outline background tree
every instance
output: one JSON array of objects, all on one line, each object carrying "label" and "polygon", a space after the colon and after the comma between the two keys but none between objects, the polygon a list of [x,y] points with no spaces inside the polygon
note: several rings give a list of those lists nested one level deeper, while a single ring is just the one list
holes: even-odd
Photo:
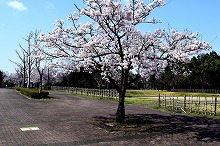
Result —
[{"label": "background tree", "polygon": [[27,88],[30,88],[31,76],[32,72],[34,68],[35,59],[32,57],[35,50],[34,46],[37,42],[39,31],[37,30],[34,31],[36,32],[31,31],[27,37],[26,36],[25,40],[27,43],[27,45],[26,49],[21,46],[22,50],[26,53],[27,61],[27,73],[28,77],[27,82]]},{"label": "background tree", "polygon": [[174,75],[173,71],[172,71],[170,66],[167,66],[164,71],[162,74],[161,72],[161,74],[157,80],[159,84],[158,87],[158,89],[162,89],[171,90],[169,89],[174,88],[174,84],[175,78],[174,80]]},{"label": "background tree", "polygon": [[147,81],[147,88],[150,89],[158,89],[158,82],[155,74],[151,74],[153,75],[150,75]]},{"label": "background tree", "polygon": [[22,87],[23,81],[23,71],[22,66],[17,66],[17,68],[15,68],[16,74],[15,72],[16,76],[16,80],[17,79],[15,83],[17,86]]},{"label": "background tree", "polygon": [[14,85],[16,84],[18,79],[16,75],[17,74],[6,72],[4,74],[3,87],[11,88],[16,86]]},{"label": "background tree", "polygon": [[[16,71],[20,76],[21,77],[21,81],[20,85],[23,87],[26,87],[26,83],[27,79],[26,81],[27,77],[26,78],[27,70],[27,57],[25,51],[22,49],[22,51],[20,52],[17,50],[15,51],[17,55],[21,62],[15,62],[11,60],[9,60],[17,66]],[[21,45],[20,44],[18,45],[22,48]]]},{"label": "background tree", "polygon": [[155,88],[152,89],[157,89],[157,88],[169,90],[172,89],[219,89],[220,83],[219,85],[220,79],[220,57],[216,52],[212,51],[212,52],[192,57],[190,61],[186,63],[182,64],[176,64],[173,66],[167,66],[165,70],[159,76],[159,78],[153,78],[151,77],[148,82]]},{"label": "background tree", "polygon": [[4,72],[0,70],[0,87],[1,89],[4,77]]},{"label": "background tree", "polygon": [[27,42],[26,46],[19,44],[21,51],[15,50],[17,51],[15,51],[18,57],[21,62],[15,62],[11,60],[10,61],[14,63],[17,67],[16,70],[17,70],[16,72],[22,75],[22,86],[25,87],[30,88],[31,76],[32,72],[34,68],[34,59],[32,58],[34,51],[34,46],[36,42],[37,44],[37,40],[39,32],[39,31],[36,30],[35,32],[31,31],[24,40]]},{"label": "background tree", "polygon": [[191,81],[191,85],[193,88],[204,89],[219,89],[220,83],[219,85],[220,79],[220,57],[216,52],[212,51],[212,52],[194,57],[191,60],[191,61],[187,66],[190,71],[190,75],[189,78]]},{"label": "background tree", "polygon": [[61,84],[59,85],[72,87],[89,88],[96,88],[98,87],[98,83],[97,85],[94,74],[91,74],[87,72],[81,71],[80,72],[74,71],[76,72],[72,72],[63,77],[62,81],[56,84],[58,85]]},{"label": "background tree", "polygon": [[[102,77],[111,83],[119,93],[119,99],[118,108],[116,114],[116,122],[123,122],[125,118],[125,105],[124,107],[125,94],[128,87],[130,85],[140,77],[144,77],[146,78],[155,73],[159,73],[167,66],[168,62],[174,64],[178,62],[186,61],[188,57],[201,51],[202,50],[211,48],[208,43],[199,41],[198,39],[199,35],[190,32],[186,30],[182,33],[175,29],[171,29],[167,32],[161,29],[157,29],[154,33],[144,33],[138,30],[138,24],[149,22],[151,23],[155,23],[156,19],[147,20],[147,18],[155,8],[161,7],[165,4],[163,0],[156,0],[152,1],[147,5],[141,0],[133,0],[127,5],[123,5],[122,1],[110,0],[85,0],[85,8],[81,9],[76,6],[79,12],[80,13],[75,12],[67,18],[69,19],[73,25],[64,29],[64,20],[58,20],[56,27],[49,35],[41,34],[40,37],[41,41],[45,43],[44,47],[48,48],[48,50],[39,49],[45,54],[55,57],[67,62],[68,68],[71,63],[72,68],[78,69],[82,67],[86,70],[90,70],[98,69],[101,73]],[[86,18],[90,21],[84,24],[80,22],[80,18]],[[130,72],[137,73],[133,78],[129,77]]]},{"label": "background tree", "polygon": [[[49,68],[51,60],[51,59],[44,55],[40,56],[38,51],[36,51],[36,47],[34,51],[34,52],[32,56],[32,58],[35,62],[35,70],[34,70],[36,74],[35,75],[35,83],[37,79],[38,80],[39,86],[39,93],[41,93],[43,88],[43,83],[44,75],[49,76]],[[41,42],[37,41],[34,46],[37,47],[38,45],[39,47],[40,43]],[[49,80],[47,77],[47,82],[48,84]]]}]

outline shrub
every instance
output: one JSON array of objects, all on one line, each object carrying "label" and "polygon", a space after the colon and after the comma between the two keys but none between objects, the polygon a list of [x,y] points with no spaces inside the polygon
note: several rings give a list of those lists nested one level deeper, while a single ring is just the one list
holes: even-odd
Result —
[{"label": "shrub", "polygon": [[26,88],[16,87],[16,90],[20,92],[20,93],[25,95],[29,97],[34,99],[38,99],[49,98],[49,96],[48,98],[49,92],[43,91],[40,93],[39,93],[38,89],[30,89]]},{"label": "shrub", "polygon": [[51,90],[51,84],[45,84],[44,86],[44,90]]},{"label": "shrub", "polygon": [[21,87],[16,87],[14,88],[18,91],[20,91]]}]

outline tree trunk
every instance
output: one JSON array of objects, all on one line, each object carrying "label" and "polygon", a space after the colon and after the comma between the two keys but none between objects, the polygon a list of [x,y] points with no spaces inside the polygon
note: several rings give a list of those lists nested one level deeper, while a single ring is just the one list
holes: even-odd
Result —
[{"label": "tree trunk", "polygon": [[25,84],[26,78],[26,74],[24,69],[23,73],[23,77],[22,86],[24,88],[26,88]]},{"label": "tree trunk", "polygon": [[40,95],[42,91],[42,78],[43,80],[42,76],[44,75],[40,74],[40,78],[39,91]]},{"label": "tree trunk", "polygon": [[129,70],[125,71],[125,73],[122,69],[121,80],[120,88],[116,83],[114,79],[112,79],[109,75],[108,78],[114,87],[115,87],[119,94],[119,99],[118,106],[116,114],[116,122],[123,123],[124,123],[125,117],[125,103],[124,105],[126,90],[127,90],[128,80]]},{"label": "tree trunk", "polygon": [[119,99],[118,108],[116,114],[116,122],[123,123],[125,119],[125,107],[124,103],[125,95],[121,94],[119,95]]},{"label": "tree trunk", "polygon": [[30,72],[28,72],[28,77],[27,88],[30,88]]}]

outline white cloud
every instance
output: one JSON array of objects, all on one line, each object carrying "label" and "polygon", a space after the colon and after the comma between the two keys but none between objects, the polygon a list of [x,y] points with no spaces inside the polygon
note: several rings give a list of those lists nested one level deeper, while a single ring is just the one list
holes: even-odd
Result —
[{"label": "white cloud", "polygon": [[27,10],[27,7],[22,3],[18,1],[15,0],[13,1],[8,2],[8,6],[9,6],[20,11],[24,11]]}]

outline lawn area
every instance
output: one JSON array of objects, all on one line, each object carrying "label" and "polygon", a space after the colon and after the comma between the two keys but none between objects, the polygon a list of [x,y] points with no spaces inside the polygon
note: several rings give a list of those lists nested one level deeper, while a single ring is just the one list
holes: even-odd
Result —
[{"label": "lawn area", "polygon": [[220,94],[205,93],[201,93],[187,92],[172,92],[165,90],[158,90],[160,91],[156,90],[127,90],[126,96],[129,97],[158,97],[159,93],[161,95],[173,96],[183,97],[184,96],[194,96],[205,97],[220,96]]},{"label": "lawn area", "polygon": [[162,96],[166,95],[168,97],[185,97],[183,96],[192,97],[190,96],[197,97],[211,97],[215,96],[215,97],[220,95],[220,94],[202,93],[184,92],[172,92],[164,90],[163,91],[161,90],[127,90],[125,101],[126,104],[138,104],[151,105],[153,106],[158,104],[158,95],[160,94]]}]

